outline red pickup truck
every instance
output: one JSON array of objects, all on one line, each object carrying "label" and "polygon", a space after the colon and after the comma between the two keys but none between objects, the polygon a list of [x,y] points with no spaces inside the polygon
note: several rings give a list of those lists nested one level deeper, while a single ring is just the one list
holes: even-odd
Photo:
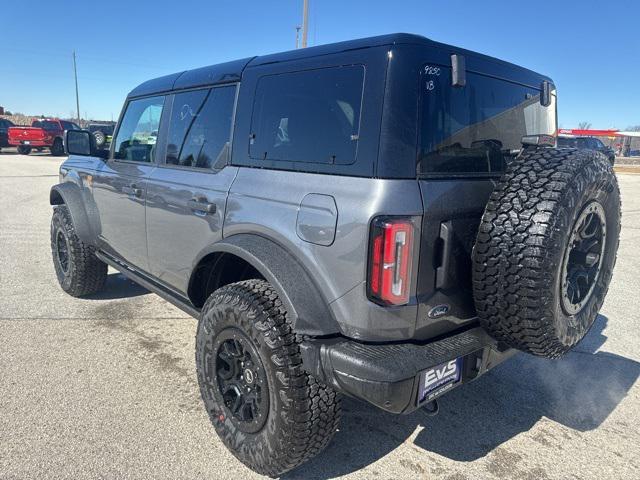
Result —
[{"label": "red pickup truck", "polygon": [[8,128],[8,144],[17,147],[18,153],[28,155],[34,147],[39,150],[44,148],[48,148],[53,156],[64,156],[63,137],[65,130],[79,130],[80,128],[74,123],[67,121],[56,119],[43,119],[33,121],[32,127],[20,126],[16,126]]}]

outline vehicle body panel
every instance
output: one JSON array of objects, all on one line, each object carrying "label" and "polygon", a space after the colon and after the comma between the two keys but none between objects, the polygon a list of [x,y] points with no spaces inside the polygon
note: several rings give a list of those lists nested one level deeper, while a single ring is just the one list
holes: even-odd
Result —
[{"label": "vehicle body panel", "polygon": [[[132,266],[145,272],[149,272],[145,219],[145,203],[147,183],[147,178],[156,167],[155,164],[138,163],[114,160],[110,160],[101,164],[97,172],[93,175],[92,186],[93,197],[97,206],[99,222],[99,230],[100,234],[97,241],[99,247],[112,255],[125,260]],[[136,194],[138,188],[140,193]]]},{"label": "vehicle body panel", "polygon": [[25,145],[36,146],[50,146],[52,143],[47,134],[42,128],[28,127],[20,126],[22,127],[11,127],[8,131],[8,143],[13,146]]},{"label": "vehicle body panel", "polygon": [[[155,169],[148,178],[146,200],[146,224],[148,244],[149,272],[160,280],[186,295],[188,290],[190,277],[196,265],[196,260],[206,248],[222,239],[222,228],[225,212],[227,194],[237,172],[237,167],[228,166],[219,171],[199,171],[188,169],[171,168],[166,166]],[[199,198],[201,202],[215,205],[215,213],[209,213],[192,209],[188,202],[195,198]]]},{"label": "vehicle body panel", "polygon": [[[369,226],[370,222],[375,216],[392,212],[397,215],[414,216],[422,214],[422,202],[418,184],[415,180],[389,180],[336,176],[329,181],[325,175],[308,173],[246,168],[240,168],[229,193],[224,228],[225,237],[243,233],[252,233],[269,238],[293,254],[316,281],[323,297],[335,312],[343,332],[359,338],[374,339],[396,337],[410,338],[416,321],[416,304],[396,308],[396,312],[385,315],[389,310],[367,301],[364,285],[366,278]],[[337,224],[335,228],[335,239],[330,246],[311,243],[299,238],[296,226],[300,205],[308,194],[318,194],[333,197],[337,210]],[[335,306],[331,303],[346,296]],[[375,322],[377,329],[369,328]]]}]

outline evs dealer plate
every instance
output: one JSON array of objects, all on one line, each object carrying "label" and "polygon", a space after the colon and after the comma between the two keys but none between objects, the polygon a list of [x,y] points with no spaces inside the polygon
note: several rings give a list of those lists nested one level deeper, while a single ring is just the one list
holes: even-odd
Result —
[{"label": "evs dealer plate", "polygon": [[454,387],[460,381],[463,362],[462,356],[453,360],[444,363],[427,370],[420,373],[420,381],[418,395],[418,404],[422,403],[426,401],[430,401]]}]

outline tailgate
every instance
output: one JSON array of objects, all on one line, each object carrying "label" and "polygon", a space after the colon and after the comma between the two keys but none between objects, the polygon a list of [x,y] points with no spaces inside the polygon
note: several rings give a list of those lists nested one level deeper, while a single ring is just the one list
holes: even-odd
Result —
[{"label": "tailgate", "polygon": [[417,290],[419,305],[416,333],[416,338],[428,338],[448,332],[474,320],[476,314],[473,302],[471,279],[471,254],[484,208],[495,185],[494,179],[486,179],[424,180],[419,181],[424,207]]},{"label": "tailgate", "polygon": [[43,141],[46,135],[43,129],[35,127],[11,127],[8,131],[8,136],[9,140],[14,142],[33,141]]},{"label": "tailgate", "polygon": [[421,73],[421,93],[419,114],[418,159],[418,179],[423,199],[424,210],[417,290],[420,303],[415,336],[422,338],[439,335],[475,320],[476,313],[473,299],[471,257],[479,226],[487,201],[506,166],[521,149],[523,136],[542,134],[555,135],[555,92],[550,105],[542,106],[540,86],[544,78],[528,72],[527,79],[533,86],[505,79],[492,63],[484,62],[482,66],[490,72],[466,71],[463,85],[454,84],[451,65],[426,64]]}]

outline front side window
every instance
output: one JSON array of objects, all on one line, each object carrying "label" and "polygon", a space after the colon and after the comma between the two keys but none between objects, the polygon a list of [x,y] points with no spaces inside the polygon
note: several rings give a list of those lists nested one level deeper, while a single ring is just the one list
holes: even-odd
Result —
[{"label": "front side window", "polygon": [[364,78],[364,66],[343,66],[260,77],[256,90],[249,150],[253,159],[329,164],[351,164],[355,162],[359,130]]},{"label": "front side window", "polygon": [[169,128],[167,147],[166,164],[186,167],[207,169],[223,167],[227,162],[230,147],[232,123],[236,86],[227,86],[214,88],[210,90],[198,90],[175,95]]},{"label": "front side window", "polygon": [[159,96],[130,101],[128,105],[118,131],[115,143],[114,159],[142,162],[152,162],[154,159],[155,147],[163,109],[165,97]]},{"label": "front side window", "polygon": [[455,87],[451,85],[451,69],[447,67],[428,66],[424,68],[421,75],[422,97],[421,101],[418,174],[431,175],[500,174],[514,152],[522,148],[521,140],[523,136],[541,134],[556,135],[556,96],[553,90],[551,106],[545,107],[540,104],[540,90],[488,76],[467,72],[467,82],[465,87]]}]

